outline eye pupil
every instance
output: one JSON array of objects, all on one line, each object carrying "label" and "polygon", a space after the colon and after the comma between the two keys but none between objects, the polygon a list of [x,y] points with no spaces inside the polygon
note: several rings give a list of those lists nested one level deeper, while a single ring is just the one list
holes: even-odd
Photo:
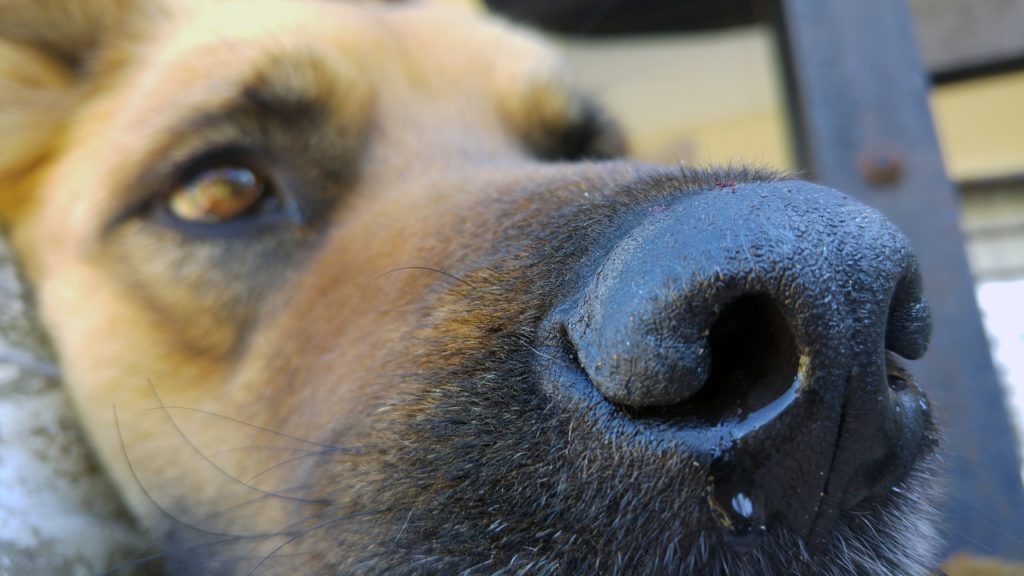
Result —
[{"label": "eye pupil", "polygon": [[266,184],[263,179],[248,168],[236,166],[226,166],[206,170],[178,189],[170,196],[168,205],[174,216],[186,221],[209,223],[222,222],[245,214],[254,208],[265,195]]}]

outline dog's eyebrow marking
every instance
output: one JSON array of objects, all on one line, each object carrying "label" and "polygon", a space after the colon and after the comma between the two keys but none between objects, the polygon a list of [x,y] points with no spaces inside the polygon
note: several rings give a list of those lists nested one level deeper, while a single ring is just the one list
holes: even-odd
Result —
[{"label": "dog's eyebrow marking", "polygon": [[313,118],[321,117],[330,109],[332,101],[337,97],[337,74],[328,67],[327,63],[312,53],[292,51],[273,54],[258,67],[255,72],[242,82],[239,92],[238,106],[284,119]]},{"label": "dog's eyebrow marking", "polygon": [[301,130],[325,125],[333,113],[346,114],[345,105],[352,90],[348,84],[355,82],[344,67],[311,50],[292,48],[268,53],[260,60],[239,73],[228,71],[227,78],[218,79],[217,83],[226,83],[227,87],[219,101],[209,103],[188,115],[182,125],[184,133],[224,125],[275,122],[286,128]]},{"label": "dog's eyebrow marking", "polygon": [[262,118],[272,118],[287,122],[302,120],[304,122],[320,122],[331,110],[342,92],[338,71],[320,56],[312,52],[293,49],[270,54],[246,75],[240,78],[235,94],[216,115],[221,116],[242,116],[257,115]]}]

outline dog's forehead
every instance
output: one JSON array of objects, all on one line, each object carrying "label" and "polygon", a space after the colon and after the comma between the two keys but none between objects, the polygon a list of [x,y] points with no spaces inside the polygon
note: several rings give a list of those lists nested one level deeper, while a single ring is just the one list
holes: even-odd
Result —
[{"label": "dog's forehead", "polygon": [[431,4],[348,3],[319,0],[291,2],[282,1],[244,2],[231,1],[187,3],[177,9],[176,24],[161,42],[161,64],[193,62],[192,73],[204,75],[219,62],[243,67],[259,65],[259,61],[278,51],[302,47],[344,58],[374,74],[400,74],[404,80],[414,83],[420,98],[424,92],[438,91],[448,94],[464,89],[491,88],[491,97],[518,93],[517,86],[563,78],[565,71],[557,54],[531,33],[479,15],[470,9]]},{"label": "dog's forehead", "polygon": [[[110,60],[127,69],[116,86],[101,81],[96,105],[84,108],[89,141],[99,132],[118,134],[133,141],[154,141],[187,118],[228,107],[252,90],[324,104],[341,114],[362,115],[366,110],[348,110],[351,88],[374,92],[374,98],[392,107],[387,113],[403,115],[407,109],[420,108],[436,115],[447,106],[457,112],[456,117],[472,119],[471,110],[502,114],[505,126],[518,127],[524,115],[537,115],[538,98],[557,113],[572,91],[559,55],[531,34],[498,21],[482,18],[469,9],[417,4],[404,5],[272,0],[257,2],[228,0],[219,2],[178,2],[115,49]],[[156,138],[137,138],[140,127]]]}]

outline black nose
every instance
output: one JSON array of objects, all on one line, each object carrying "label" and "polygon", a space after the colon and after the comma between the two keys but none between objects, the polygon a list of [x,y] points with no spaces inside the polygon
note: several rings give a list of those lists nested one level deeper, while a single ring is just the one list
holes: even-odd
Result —
[{"label": "black nose", "polygon": [[708,515],[742,537],[777,525],[810,540],[828,530],[839,514],[896,486],[928,443],[930,420],[926,399],[897,364],[899,357],[917,359],[926,348],[930,325],[915,260],[903,236],[879,214],[842,194],[803,182],[749,183],[705,191],[646,207],[644,217],[605,254],[581,292],[556,312],[562,333],[587,379],[619,416],[609,426],[629,426],[633,433],[615,435],[622,442],[643,442],[655,435],[708,463]]}]

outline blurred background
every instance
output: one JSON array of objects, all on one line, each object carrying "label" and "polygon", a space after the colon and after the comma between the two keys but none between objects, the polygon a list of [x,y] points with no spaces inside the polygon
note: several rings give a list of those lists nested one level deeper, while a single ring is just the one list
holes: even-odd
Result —
[{"label": "blurred background", "polygon": [[880,209],[905,229],[919,254],[936,325],[931,352],[916,370],[939,405],[948,430],[955,525],[954,545],[983,553],[1024,557],[1024,499],[1021,495],[1024,432],[1024,0],[869,0],[854,2],[830,0],[466,0],[543,29],[563,48],[580,83],[608,107],[626,130],[634,157],[686,165],[753,164],[788,170],[841,189]]}]

